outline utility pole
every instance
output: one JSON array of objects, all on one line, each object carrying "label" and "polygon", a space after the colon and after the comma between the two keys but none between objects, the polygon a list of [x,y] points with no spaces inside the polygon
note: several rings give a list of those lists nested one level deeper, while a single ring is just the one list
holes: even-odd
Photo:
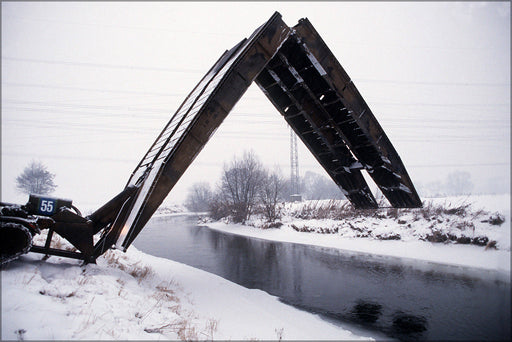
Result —
[{"label": "utility pole", "polygon": [[290,177],[291,181],[291,190],[290,199],[293,203],[293,201],[301,201],[302,199],[300,194],[299,175],[298,155],[297,140],[297,136],[290,126],[290,151],[291,173]]}]

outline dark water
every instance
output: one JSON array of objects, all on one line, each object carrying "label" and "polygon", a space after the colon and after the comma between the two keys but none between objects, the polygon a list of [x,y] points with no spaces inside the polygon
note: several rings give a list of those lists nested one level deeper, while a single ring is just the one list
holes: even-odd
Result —
[{"label": "dark water", "polygon": [[406,340],[510,340],[511,298],[510,280],[495,272],[476,269],[440,265],[406,259],[382,257],[327,248],[261,240],[224,233],[196,226],[194,217],[179,216],[153,219],[134,242],[135,246],[145,252],[177,261],[205,270],[248,288],[257,288],[279,297],[284,302],[317,313],[330,320],[345,323],[382,333],[389,337]]}]

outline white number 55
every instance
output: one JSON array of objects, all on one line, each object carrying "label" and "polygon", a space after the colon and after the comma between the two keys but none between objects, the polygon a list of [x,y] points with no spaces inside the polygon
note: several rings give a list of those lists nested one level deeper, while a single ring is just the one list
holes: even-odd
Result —
[{"label": "white number 55", "polygon": [[53,201],[43,200],[41,202],[40,211],[43,212],[52,213],[54,208],[53,205]]}]

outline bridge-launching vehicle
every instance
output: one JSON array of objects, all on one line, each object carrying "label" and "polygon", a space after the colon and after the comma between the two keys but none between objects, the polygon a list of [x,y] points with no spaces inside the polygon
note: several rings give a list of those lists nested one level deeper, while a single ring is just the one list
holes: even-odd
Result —
[{"label": "bridge-launching vehicle", "polygon": [[[398,154],[352,81],[308,19],[301,19],[297,25],[290,27],[283,22],[277,11],[248,38],[244,39],[229,50],[225,51],[187,97],[157,137],[130,176],[123,190],[95,212],[84,217],[71,201],[33,194],[26,205],[0,203],[0,221],[1,263],[6,263],[25,253],[32,252],[79,259],[91,263],[112,247],[126,251],[183,174],[251,84],[256,83],[338,186],[356,209],[378,208],[377,202],[362,174],[366,170],[393,207],[421,207],[421,201]],[[74,245],[74,250],[52,247],[51,241],[55,233]],[[49,231],[44,245],[33,244],[33,237],[44,229]]]}]

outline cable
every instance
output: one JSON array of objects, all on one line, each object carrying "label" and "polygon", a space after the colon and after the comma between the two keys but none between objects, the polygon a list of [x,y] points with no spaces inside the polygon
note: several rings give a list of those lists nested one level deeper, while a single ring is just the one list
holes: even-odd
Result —
[{"label": "cable", "polygon": [[2,57],[3,60],[19,62],[26,62],[47,64],[66,65],[85,67],[103,68],[118,69],[141,70],[152,71],[167,72],[182,73],[198,73],[205,74],[207,70],[194,69],[176,68],[169,68],[157,67],[145,66],[123,65],[105,64],[99,63],[81,62],[61,61],[41,60],[43,59],[26,58],[3,56]]},{"label": "cable", "polygon": [[[38,59],[34,58],[13,57],[9,56],[2,56],[3,61],[4,60],[19,62],[24,62],[50,64],[63,65],[71,65],[83,67],[108,68],[113,69],[121,69],[138,70],[170,72],[185,73],[198,73],[205,74],[207,70],[199,69],[173,68],[168,68],[147,66],[127,65],[121,65],[98,63],[51,60]],[[375,83],[400,84],[409,85],[445,86],[466,86],[489,87],[510,87],[510,83],[479,83],[457,82],[436,82],[414,81],[406,81],[377,79],[353,78],[354,83],[360,82]]]},{"label": "cable", "polygon": [[[484,162],[486,163],[446,164],[413,164],[405,165],[407,169],[418,168],[428,168],[451,167],[487,167],[506,166],[510,167],[511,163],[499,162],[492,163]],[[124,163],[131,163],[135,164],[140,159],[136,158],[127,159],[129,158],[94,157],[88,156],[80,156],[80,161],[104,161]],[[37,153],[37,158],[60,159],[77,159],[76,156],[67,156],[57,155],[41,154]],[[219,162],[202,162],[195,161],[191,164],[197,166],[213,166],[215,167],[223,165],[225,161]],[[13,153],[7,152],[2,154],[16,157],[23,156],[33,157],[35,154],[27,153]],[[301,164],[303,168],[311,168],[322,167],[319,163],[317,164]],[[271,163],[262,163],[265,165],[275,165]],[[288,161],[280,165],[289,165]]]}]

